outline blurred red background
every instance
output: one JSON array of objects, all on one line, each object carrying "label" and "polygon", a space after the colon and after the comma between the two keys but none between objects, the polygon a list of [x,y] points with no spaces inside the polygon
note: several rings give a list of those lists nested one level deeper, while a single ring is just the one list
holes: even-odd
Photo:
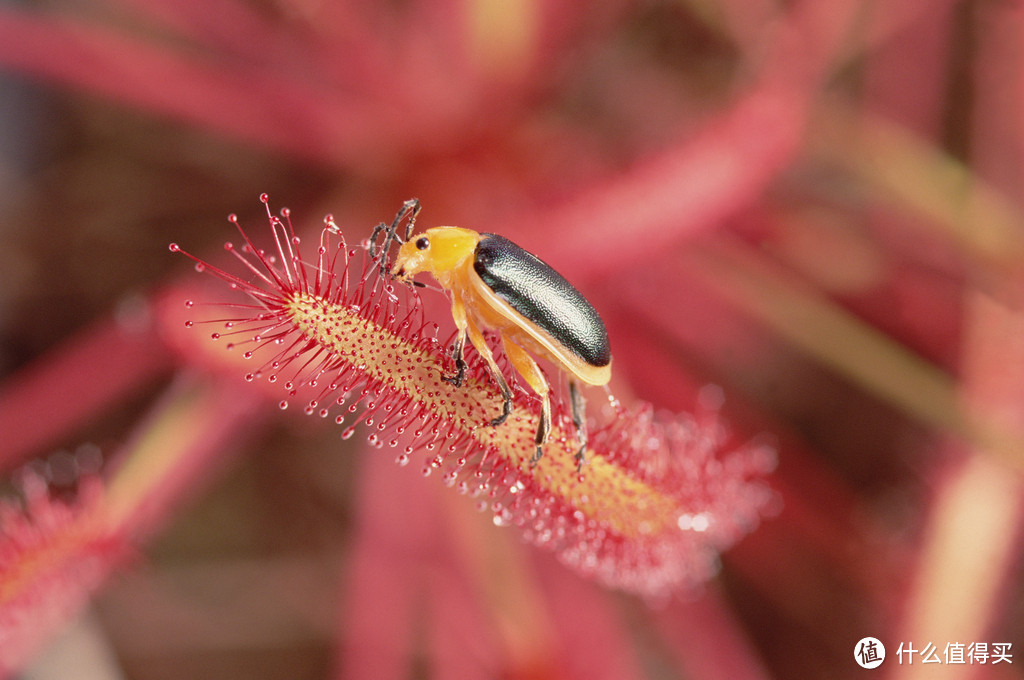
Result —
[{"label": "blurred red background", "polygon": [[[74,677],[739,678],[859,678],[852,651],[865,635],[881,638],[890,655],[877,673],[892,677],[1017,678],[1022,606],[1020,579],[1024,410],[1022,35],[1024,11],[1018,2],[697,0],[605,3],[412,0],[401,3],[94,0],[5,4],[0,11],[0,230],[0,462],[9,476],[36,469],[60,492],[82,471],[158,442],[173,460],[137,523],[140,553],[34,656],[31,677],[70,677],[61,657],[71,649]],[[166,246],[174,240],[213,260],[230,234],[227,213],[259,225],[263,190],[310,230],[329,212],[353,243],[413,195],[424,203],[421,225],[455,224],[504,234],[551,263],[591,299],[610,327],[618,398],[676,411],[690,409],[702,384],[722,386],[728,423],[746,438],[766,432],[778,443],[780,512],[723,557],[722,573],[704,589],[657,608],[584,582],[472,510],[472,504],[355,439],[340,443],[335,426],[263,403],[199,333],[180,338],[180,302],[197,277]],[[1014,663],[912,664],[896,654],[899,643],[948,645],[1011,642]],[[223,413],[197,429],[197,442],[185,442],[193,417]]]}]

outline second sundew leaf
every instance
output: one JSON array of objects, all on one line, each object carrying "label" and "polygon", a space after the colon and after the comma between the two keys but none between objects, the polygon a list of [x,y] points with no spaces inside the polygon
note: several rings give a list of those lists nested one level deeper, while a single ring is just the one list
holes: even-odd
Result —
[{"label": "second sundew leaf", "polygon": [[[478,508],[493,513],[496,524],[518,526],[527,540],[554,550],[565,563],[610,586],[657,597],[710,576],[717,553],[754,526],[773,495],[757,479],[773,466],[774,454],[763,446],[742,446],[722,456],[722,426],[713,416],[707,423],[686,415],[655,420],[646,404],[631,411],[617,408],[609,422],[591,434],[584,471],[577,471],[574,435],[563,404],[554,401],[555,427],[541,460],[531,467],[540,408],[528,394],[516,393],[513,413],[501,426],[490,426],[503,402],[482,362],[470,353],[467,378],[459,387],[442,380],[448,359],[446,346],[437,340],[437,324],[424,320],[417,292],[388,280],[379,260],[370,259],[364,247],[349,249],[330,216],[325,220],[315,261],[304,260],[287,209],[277,217],[267,210],[275,245],[273,255],[256,247],[243,230],[244,247],[225,246],[247,270],[247,279],[189,255],[200,269],[212,273],[249,297],[247,303],[219,302],[239,315],[205,322],[221,327],[211,336],[259,365],[245,379],[282,383],[287,397],[280,402],[305,401],[304,410],[346,425],[341,436],[350,437],[359,422],[371,428],[370,442],[398,448],[399,465],[422,453],[425,475],[440,469],[444,483],[478,499]],[[362,253],[359,273],[349,263]],[[344,414],[362,412],[353,422]]]}]

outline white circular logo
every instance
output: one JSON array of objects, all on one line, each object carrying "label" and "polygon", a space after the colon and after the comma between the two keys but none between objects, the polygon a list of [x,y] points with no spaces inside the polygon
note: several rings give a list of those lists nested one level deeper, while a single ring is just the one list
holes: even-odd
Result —
[{"label": "white circular logo", "polygon": [[863,668],[872,669],[881,665],[885,657],[885,648],[881,641],[873,637],[864,637],[855,644],[854,657],[857,663]]}]

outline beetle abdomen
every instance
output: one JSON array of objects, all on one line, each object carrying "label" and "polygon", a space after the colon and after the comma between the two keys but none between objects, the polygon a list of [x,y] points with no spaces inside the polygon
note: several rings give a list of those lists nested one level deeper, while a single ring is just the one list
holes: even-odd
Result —
[{"label": "beetle abdomen", "polygon": [[611,356],[606,328],[593,306],[574,287],[552,268],[537,257],[500,235],[483,233],[477,245],[474,254],[474,270],[487,286],[514,309],[546,332],[559,343],[593,367],[608,366]]}]

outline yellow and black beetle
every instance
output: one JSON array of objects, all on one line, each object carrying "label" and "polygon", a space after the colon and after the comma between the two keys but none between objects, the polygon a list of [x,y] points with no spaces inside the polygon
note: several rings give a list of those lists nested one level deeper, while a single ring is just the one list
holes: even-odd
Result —
[{"label": "yellow and black beetle", "polygon": [[[394,240],[402,243],[390,275],[404,282],[411,282],[414,275],[428,271],[450,296],[457,333],[452,352],[457,372],[442,377],[449,383],[461,385],[467,366],[462,355],[467,337],[482,357],[504,400],[501,414],[490,422],[494,427],[504,422],[512,411],[512,393],[496,363],[481,331],[490,330],[499,334],[508,360],[542,400],[541,418],[536,435],[536,452],[530,464],[539,462],[551,430],[551,412],[548,381],[528,351],[541,356],[569,375],[570,400],[579,443],[577,464],[583,466],[586,443],[584,402],[576,386],[576,380],[598,386],[609,383],[611,372],[611,355],[606,328],[594,308],[572,285],[546,263],[502,236],[449,226],[431,228],[412,241],[415,218],[421,208],[418,199],[406,201],[390,226],[380,223],[371,236],[371,255],[376,255],[375,241],[381,232],[387,232],[382,246],[385,254]],[[404,240],[396,233],[400,222],[408,217]]]}]

